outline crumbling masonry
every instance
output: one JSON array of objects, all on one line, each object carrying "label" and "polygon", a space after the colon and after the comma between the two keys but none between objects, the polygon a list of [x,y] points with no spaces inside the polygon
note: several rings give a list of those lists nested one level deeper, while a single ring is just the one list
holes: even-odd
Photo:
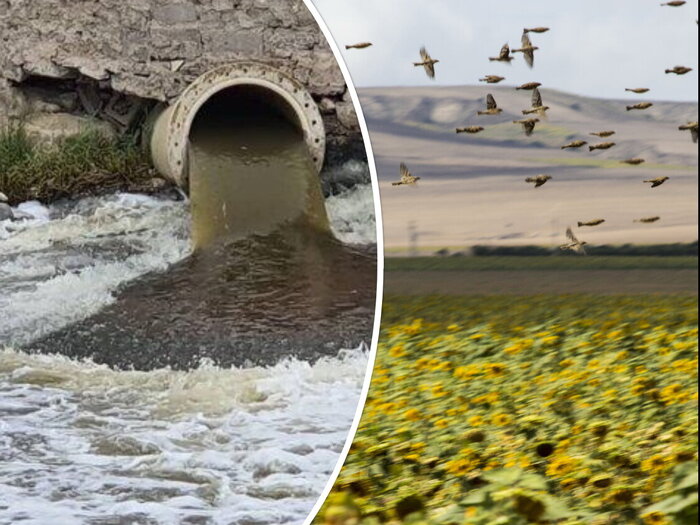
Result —
[{"label": "crumbling masonry", "polygon": [[365,154],[354,109],[338,65],[319,27],[301,0],[189,0],[179,1],[149,0],[0,0],[0,127],[13,119],[21,118],[50,137],[52,129],[79,129],[84,119],[97,117],[103,125],[118,133],[131,127],[155,101],[171,102],[198,76],[220,65],[240,60],[258,60],[283,71],[303,84],[319,105],[327,132],[326,165]]}]

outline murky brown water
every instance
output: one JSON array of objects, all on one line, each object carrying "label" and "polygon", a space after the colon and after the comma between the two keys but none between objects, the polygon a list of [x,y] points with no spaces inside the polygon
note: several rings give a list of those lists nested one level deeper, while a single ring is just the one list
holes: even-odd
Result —
[{"label": "murky brown water", "polygon": [[90,317],[29,344],[28,348],[66,354],[72,357],[86,357],[121,368],[149,369],[167,366],[180,369],[194,367],[205,357],[220,365],[273,364],[288,356],[311,360],[371,341],[376,287],[376,250],[374,246],[348,246],[335,239],[330,231],[320,185],[301,134],[271,100],[258,101],[245,92],[232,104],[228,99],[215,97],[197,115],[190,138],[190,171],[194,254],[161,273],[149,275],[129,284],[119,294],[116,302]]},{"label": "murky brown water", "polygon": [[298,228],[329,232],[329,226],[319,180],[300,130],[272,102],[259,99],[256,93],[243,88],[232,88],[212,98],[198,114],[194,122],[190,136],[190,194],[192,203],[193,241],[197,247],[207,246],[219,238],[240,239],[252,234],[267,235],[284,225],[294,224]]}]

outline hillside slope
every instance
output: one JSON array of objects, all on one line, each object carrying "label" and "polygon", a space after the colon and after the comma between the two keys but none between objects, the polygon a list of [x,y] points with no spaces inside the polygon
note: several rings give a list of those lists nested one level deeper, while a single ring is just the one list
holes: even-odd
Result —
[{"label": "hillside slope", "polygon": [[[689,132],[678,131],[678,125],[697,118],[698,103],[662,102],[640,96],[638,101],[651,100],[655,105],[646,111],[626,111],[627,101],[594,99],[542,88],[544,103],[550,107],[547,120],[541,121],[530,138],[512,120],[523,118],[521,110],[530,107],[530,93],[505,86],[482,85],[457,87],[366,88],[358,90],[372,140],[380,178],[386,244],[389,248],[408,245],[407,223],[415,220],[423,246],[462,246],[481,243],[504,244],[555,244],[563,239],[564,227],[579,220],[606,218],[604,225],[584,231],[592,238],[588,242],[664,242],[697,240],[697,144],[692,143]],[[397,179],[399,161],[404,161],[421,180],[416,188],[391,187],[388,181]],[[608,151],[560,150],[560,146],[578,138],[592,143],[610,140],[618,145]],[[484,108],[486,94],[491,92],[504,112],[497,116],[476,116],[477,111]],[[536,190],[522,181],[526,176],[539,173],[552,174],[553,180]],[[669,174],[673,180],[651,192],[642,179]],[[476,135],[457,135],[454,128],[467,125],[482,125],[486,130]],[[663,219],[651,225],[631,222],[636,218],[659,214]],[[616,130],[615,136],[603,140],[588,133],[605,129]],[[641,156],[647,163],[630,167],[619,160]]]}]

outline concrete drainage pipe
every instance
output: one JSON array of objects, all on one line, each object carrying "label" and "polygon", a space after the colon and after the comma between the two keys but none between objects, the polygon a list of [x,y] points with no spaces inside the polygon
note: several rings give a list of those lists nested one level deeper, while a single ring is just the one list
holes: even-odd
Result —
[{"label": "concrete drainage pipe", "polygon": [[[229,88],[248,86],[267,104],[271,104],[281,111],[301,129],[311,157],[318,172],[322,168],[325,151],[325,129],[318,107],[306,89],[297,81],[276,69],[259,62],[238,62],[211,70],[197,78],[172,105],[165,107],[153,120],[150,145],[154,165],[161,175],[184,188],[188,186],[187,144],[192,124],[198,112],[211,97]],[[231,90],[233,97],[238,90]]]}]

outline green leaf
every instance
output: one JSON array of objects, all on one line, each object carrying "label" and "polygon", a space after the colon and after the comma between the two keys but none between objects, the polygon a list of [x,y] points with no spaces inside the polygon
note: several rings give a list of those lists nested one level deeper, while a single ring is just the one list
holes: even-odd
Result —
[{"label": "green leaf", "polygon": [[544,477],[536,474],[528,473],[524,474],[517,484],[521,487],[533,490],[547,490],[547,483]]},{"label": "green leaf", "polygon": [[691,506],[698,505],[698,495],[696,492],[685,497],[678,495],[674,495],[661,501],[656,504],[649,507],[644,510],[643,513],[647,513],[656,511],[668,514],[675,514],[680,512]]},{"label": "green leaf", "polygon": [[376,476],[381,477],[385,475],[384,469],[379,465],[377,464],[373,464],[369,466],[369,472],[370,476]]},{"label": "green leaf", "polygon": [[684,477],[678,484],[675,488],[679,490],[687,489],[689,488],[698,487],[698,472],[697,470],[694,472],[692,472]]},{"label": "green leaf", "polygon": [[482,474],[483,478],[492,483],[504,485],[512,485],[517,483],[522,476],[523,472],[522,470],[515,468],[505,468],[486,472]]},{"label": "green leaf", "polygon": [[478,490],[475,490],[469,493],[466,497],[462,499],[460,503],[465,506],[474,505],[481,505],[487,502],[488,499],[486,491],[482,489]]},{"label": "green leaf", "polygon": [[572,517],[573,513],[564,502],[554,497],[547,494],[543,494],[540,499],[545,505],[545,511],[543,517],[546,520],[550,520],[554,521]]},{"label": "green leaf", "polygon": [[464,509],[459,505],[454,504],[437,510],[432,518],[431,522],[442,525],[456,524],[461,524],[464,520]]},{"label": "green leaf", "polygon": [[487,525],[511,525],[513,524],[512,519],[506,516],[498,516],[493,520],[488,522]]}]

